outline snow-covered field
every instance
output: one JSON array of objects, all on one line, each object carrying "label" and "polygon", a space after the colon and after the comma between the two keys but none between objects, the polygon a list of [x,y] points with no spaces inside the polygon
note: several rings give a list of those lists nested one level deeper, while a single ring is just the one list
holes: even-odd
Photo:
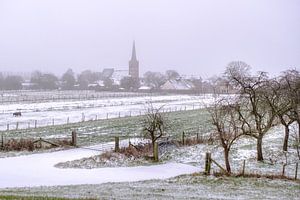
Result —
[{"label": "snow-covered field", "polygon": [[[155,179],[165,179],[183,174],[187,174],[197,172],[201,169],[190,165],[175,163],[170,163],[159,165],[146,166],[115,168],[85,169],[60,169],[53,166],[57,163],[96,155],[102,152],[91,149],[99,149],[100,145],[97,146],[92,146],[87,149],[80,148],[48,153],[35,154],[31,155],[5,158],[0,159],[0,164],[1,168],[0,173],[0,188],[17,187],[51,186],[60,185],[97,184],[111,182],[123,182],[130,181],[128,182]],[[110,148],[110,144],[106,147]]]},{"label": "snow-covered field", "polygon": [[[36,122],[38,127],[56,124],[54,125],[79,122],[85,120],[85,121],[90,120],[140,115],[146,112],[147,108],[147,104],[151,102],[154,107],[164,106],[163,111],[189,110],[201,108],[211,102],[213,99],[213,95],[202,95],[198,96],[186,95],[171,95],[167,96],[156,96],[146,97],[106,98],[91,100],[63,101],[36,103],[31,103],[1,104],[0,107],[0,130],[6,130],[9,123],[9,129],[16,129],[16,125],[20,129],[31,127],[35,127]],[[17,111],[23,112],[21,117],[13,117],[13,113]]]}]

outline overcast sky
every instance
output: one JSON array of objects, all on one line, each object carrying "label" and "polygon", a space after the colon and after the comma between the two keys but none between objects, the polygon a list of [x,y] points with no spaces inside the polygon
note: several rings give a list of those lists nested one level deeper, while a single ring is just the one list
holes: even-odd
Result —
[{"label": "overcast sky", "polygon": [[148,70],[163,72],[168,69],[173,69],[183,74],[191,74],[206,77],[221,73],[229,62],[235,60],[241,60],[251,65],[254,71],[261,70],[276,74],[288,68],[300,68],[300,0],[0,0],[0,71],[31,71],[36,69],[58,73],[62,73],[69,68],[73,68],[77,73],[87,68],[100,72],[104,68],[115,68],[126,69],[131,55],[132,41],[136,41],[137,56],[140,63],[141,75]]}]

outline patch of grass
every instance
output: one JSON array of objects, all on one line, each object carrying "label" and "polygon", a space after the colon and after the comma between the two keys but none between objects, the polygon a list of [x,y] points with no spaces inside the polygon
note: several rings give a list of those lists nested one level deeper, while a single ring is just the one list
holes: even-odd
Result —
[{"label": "patch of grass", "polygon": [[[21,138],[32,138],[36,139],[41,138],[45,139],[50,138],[62,138],[70,139],[72,130],[75,130],[78,134],[78,145],[91,145],[106,142],[113,141],[114,136],[129,137],[142,136],[142,122],[143,116],[135,116],[133,117],[124,117],[105,120],[89,121],[64,125],[51,126],[21,130],[17,130],[3,131],[1,132],[6,140],[12,138],[16,139]],[[206,133],[210,130],[211,126],[207,121],[208,117],[208,113],[203,109],[199,109],[201,110],[169,112],[171,113],[164,113],[170,122],[171,129],[167,133],[174,139],[180,139],[182,131],[186,131],[186,137],[195,136],[198,131],[200,135]]]}]

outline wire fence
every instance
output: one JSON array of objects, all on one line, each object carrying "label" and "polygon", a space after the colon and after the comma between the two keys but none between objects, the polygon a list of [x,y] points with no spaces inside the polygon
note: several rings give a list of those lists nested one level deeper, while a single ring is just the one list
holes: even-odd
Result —
[{"label": "wire fence", "polygon": [[[145,93],[123,92],[103,92],[87,91],[89,90],[83,91],[75,91],[77,90],[71,91],[27,91],[21,90],[19,91],[5,91],[0,92],[0,103],[4,104],[11,103],[26,103],[30,102],[34,103],[37,102],[58,101],[75,100],[91,100],[107,98],[115,98],[136,97],[144,97],[156,95],[155,93]],[[160,96],[164,94],[159,94]]]},{"label": "wire fence", "polygon": [[[47,118],[40,120],[35,119],[33,120],[29,120],[17,121],[12,123],[8,123],[0,122],[0,131],[19,130],[24,129],[28,129],[41,127],[61,125],[67,125],[73,123],[77,123],[91,121],[104,120],[116,118],[131,117],[142,116],[149,113],[149,109],[134,109],[136,110],[122,111],[105,112],[93,114],[88,114],[82,113],[76,116],[71,116],[73,117],[62,115],[56,118]],[[191,103],[191,104],[170,105],[162,108],[161,111],[163,113],[175,112],[180,111],[194,110],[203,108],[202,104]]]}]

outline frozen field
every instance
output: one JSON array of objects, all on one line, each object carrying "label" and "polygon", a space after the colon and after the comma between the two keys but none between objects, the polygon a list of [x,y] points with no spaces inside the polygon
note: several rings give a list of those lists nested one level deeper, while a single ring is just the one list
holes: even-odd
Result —
[{"label": "frozen field", "polygon": [[[35,103],[29,103],[25,102],[21,103],[1,104],[0,107],[0,130],[15,129],[21,129],[38,126],[37,127],[70,123],[92,120],[101,119],[140,115],[146,112],[147,108],[147,104],[151,103],[153,106],[157,107],[164,106],[162,110],[166,111],[189,110],[201,108],[208,104],[212,101],[213,97],[212,95],[203,95],[199,96],[185,95],[169,95],[169,96],[123,97],[113,97],[89,100],[76,100]],[[19,111],[22,113],[22,117],[14,117],[13,113]]]}]

